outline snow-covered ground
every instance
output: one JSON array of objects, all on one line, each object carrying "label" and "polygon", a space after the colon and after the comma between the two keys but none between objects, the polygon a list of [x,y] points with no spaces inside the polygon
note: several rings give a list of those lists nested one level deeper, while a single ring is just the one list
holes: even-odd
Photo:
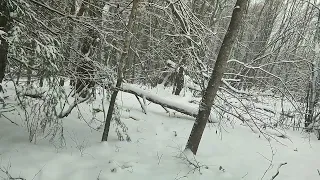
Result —
[{"label": "snow-covered ground", "polygon": [[[175,180],[179,179],[202,180],[243,180],[272,179],[281,163],[288,163],[280,168],[280,174],[274,179],[283,180],[315,180],[320,178],[317,169],[320,169],[320,141],[317,141],[315,136],[309,136],[298,131],[287,131],[288,140],[276,137],[270,141],[249,128],[238,123],[227,123],[221,128],[216,124],[209,124],[205,131],[196,157],[190,156],[189,152],[183,152],[194,121],[191,117],[176,114],[169,116],[161,106],[154,104],[148,104],[148,115],[143,114],[139,104],[133,95],[119,92],[118,103],[121,107],[121,117],[129,129],[129,133],[132,142],[119,142],[112,126],[108,142],[100,142],[102,134],[89,128],[87,123],[78,119],[78,113],[76,109],[67,117],[63,119],[65,139],[67,144],[66,148],[58,148],[55,143],[51,143],[46,139],[38,139],[37,144],[28,143],[28,134],[25,128],[13,124],[2,116],[0,122],[0,165],[1,169],[8,172],[14,178],[20,177],[30,180],[91,180],[95,179],[104,180]],[[90,118],[92,105],[84,103],[79,106],[83,116]],[[14,112],[4,114],[22,126],[24,121]],[[176,104],[180,100],[184,102],[191,98],[186,97],[172,99]],[[164,97],[170,97],[166,92],[158,91],[158,95]],[[0,171],[0,177],[9,179],[5,173]],[[93,106],[97,106],[101,100],[97,99]],[[97,118],[101,120],[102,115],[98,113]],[[190,161],[198,167],[191,165]]]}]

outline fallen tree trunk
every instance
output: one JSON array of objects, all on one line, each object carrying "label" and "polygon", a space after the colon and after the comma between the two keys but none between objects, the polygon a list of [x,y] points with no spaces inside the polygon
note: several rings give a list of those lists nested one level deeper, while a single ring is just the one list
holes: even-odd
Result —
[{"label": "fallen tree trunk", "polygon": [[[198,113],[198,109],[196,108],[194,108],[184,104],[173,102],[167,99],[159,97],[157,95],[132,86],[129,84],[123,84],[121,88],[120,89],[116,89],[125,92],[144,98],[153,103],[160,105],[160,106],[174,110],[183,114],[191,116],[196,118]],[[214,123],[214,121],[210,119],[209,120],[210,123]]]},{"label": "fallen tree trunk", "polygon": [[[163,98],[156,94],[138,88],[126,83],[124,83],[121,88],[113,88],[113,90],[118,91],[120,91],[132,94],[138,97],[144,98],[149,101],[153,103],[157,104],[161,106],[168,112],[167,108],[171,109],[186,115],[196,118],[197,116],[198,109],[190,106],[191,103],[197,104],[197,106],[199,102],[195,101],[189,101],[185,104],[175,102],[168,98]],[[282,138],[288,138],[285,134],[281,132],[276,129],[269,129],[259,128],[256,124],[254,125],[250,125],[248,121],[243,117],[239,114],[238,115],[231,112],[226,111],[221,107],[217,106],[215,107],[239,119],[243,122],[246,122],[246,124],[253,132],[257,133],[261,133],[265,135],[272,136],[274,136]],[[211,123],[217,123],[217,118],[210,118],[210,116],[208,122]]]}]

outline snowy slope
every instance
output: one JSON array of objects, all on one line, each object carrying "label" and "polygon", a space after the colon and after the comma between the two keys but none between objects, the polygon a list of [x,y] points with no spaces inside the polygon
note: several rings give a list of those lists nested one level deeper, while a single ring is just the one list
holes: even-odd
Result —
[{"label": "snowy slope", "polygon": [[[280,163],[289,163],[281,167],[280,173],[275,179],[284,180],[320,179],[317,170],[320,166],[320,143],[314,136],[309,137],[299,132],[287,132],[288,139],[277,138],[283,145],[272,139],[270,143],[264,138],[253,132],[247,127],[237,123],[224,125],[222,129],[211,124],[206,128],[197,157],[193,157],[183,151],[193,124],[193,118],[182,115],[169,117],[160,106],[153,104],[148,105],[148,116],[142,113],[139,105],[134,96],[126,93],[119,93],[118,103],[122,106],[121,117],[128,127],[132,142],[119,142],[113,129],[108,142],[100,143],[102,133],[89,129],[86,123],[78,120],[76,111],[64,119],[65,133],[67,148],[59,148],[48,142],[48,139],[40,139],[37,144],[28,144],[28,135],[24,128],[16,126],[2,117],[0,121],[0,166],[8,171],[12,177],[20,177],[30,180],[90,180],[94,179],[105,180],[125,180],[129,179],[136,180],[173,180],[177,179],[206,180],[237,180],[242,179],[246,180],[269,179],[275,174]],[[90,115],[89,104],[83,103],[80,107],[81,113]],[[6,115],[16,120],[19,124],[23,124],[16,114],[8,113]],[[189,164],[187,158],[199,167],[195,167]],[[1,177],[7,177],[4,172],[0,172]],[[164,97],[166,92],[157,92]],[[179,98],[173,99],[178,103]],[[100,103],[95,102],[95,107]],[[99,115],[100,121],[103,116]],[[130,116],[136,118],[131,120]]]}]

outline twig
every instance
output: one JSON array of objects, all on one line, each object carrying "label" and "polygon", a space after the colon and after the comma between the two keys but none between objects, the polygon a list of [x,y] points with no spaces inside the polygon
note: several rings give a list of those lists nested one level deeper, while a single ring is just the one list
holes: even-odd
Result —
[{"label": "twig", "polygon": [[161,161],[163,155],[162,153],[159,157],[159,153],[157,151],[158,164],[159,165]]},{"label": "twig", "polygon": [[24,96],[25,96],[37,99],[41,99],[44,98],[43,95],[45,92],[38,94],[25,93],[21,95]]},{"label": "twig", "polygon": [[126,10],[133,2],[133,0],[127,5],[126,4],[126,8],[125,6],[122,10],[120,10],[118,14],[122,14],[124,10]]},{"label": "twig", "polygon": [[281,167],[282,166],[287,164],[287,162],[283,163],[281,163],[278,168],[277,171],[277,173],[273,176],[272,176],[271,180],[273,180],[279,175],[279,171]]},{"label": "twig", "polygon": [[102,171],[101,169],[98,175],[97,180],[100,180],[100,176]]},{"label": "twig", "polygon": [[146,105],[143,105],[141,101],[137,95],[135,95],[135,96],[139,103],[144,114],[148,114],[147,113],[145,106]]},{"label": "twig", "polygon": [[36,177],[43,169],[46,165],[44,165],[34,176],[32,180],[34,180]]},{"label": "twig", "polygon": [[248,175],[248,171],[243,177],[242,175],[242,179],[246,177]]},{"label": "twig", "polygon": [[66,111],[61,110],[60,115],[59,113],[58,118],[62,118],[61,119],[68,116],[71,112],[77,105],[82,103],[89,99],[90,97],[90,95],[87,95],[87,97],[78,99],[78,97],[76,97],[74,101],[69,107]]},{"label": "twig", "polygon": [[16,125],[19,126],[17,123],[11,120],[3,114],[0,115],[4,117],[7,119],[7,120]]},{"label": "twig", "polygon": [[6,173],[6,177],[7,176],[9,180],[25,180],[27,179],[19,177],[15,178],[17,177],[12,177],[10,173],[9,174],[9,169],[11,166],[10,164],[9,167],[7,169],[0,167],[0,171],[4,173],[5,175]]},{"label": "twig", "polygon": [[273,161],[275,154],[275,153],[271,145],[270,140],[269,142],[268,140],[271,151],[271,155],[272,153],[271,158],[271,159],[266,158],[266,157],[259,153],[263,157],[270,162],[269,166],[268,167],[265,171],[262,177],[261,176],[261,180],[265,177],[266,173],[270,170],[273,165]]},{"label": "twig", "polygon": [[130,116],[128,117],[136,121],[137,121],[141,120],[137,118],[132,116]]},{"label": "twig", "polygon": [[165,106],[161,105],[161,107],[167,112],[165,113],[170,113],[170,112]]}]

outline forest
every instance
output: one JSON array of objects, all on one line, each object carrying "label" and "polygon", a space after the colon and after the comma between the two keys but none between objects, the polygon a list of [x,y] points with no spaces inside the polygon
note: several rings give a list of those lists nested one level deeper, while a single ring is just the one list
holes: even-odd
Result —
[{"label": "forest", "polygon": [[320,101],[320,2],[314,0],[95,0],[0,0],[0,180],[44,180],[77,179],[81,180],[136,179],[212,179],[283,180],[320,179],[319,151],[320,147]]}]

